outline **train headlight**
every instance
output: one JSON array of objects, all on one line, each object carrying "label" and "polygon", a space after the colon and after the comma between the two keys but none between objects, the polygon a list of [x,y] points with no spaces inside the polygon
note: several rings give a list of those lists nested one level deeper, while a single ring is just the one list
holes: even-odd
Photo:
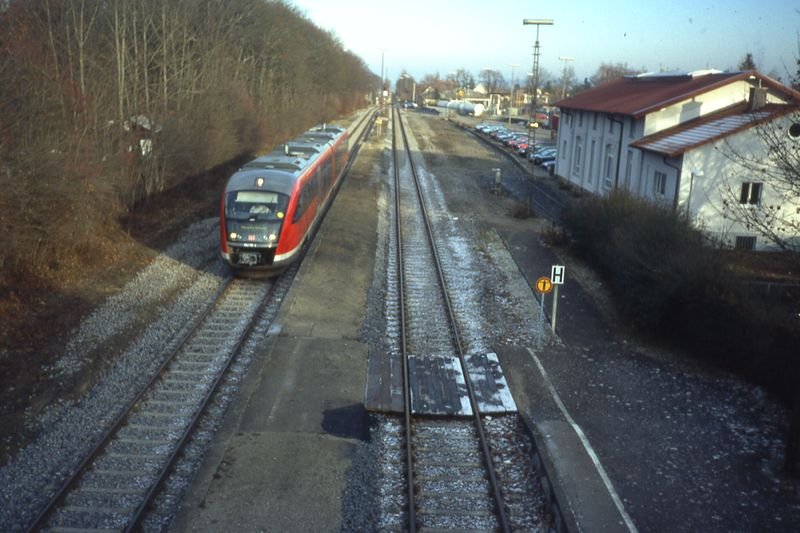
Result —
[{"label": "train headlight", "polygon": [[272,233],[268,236],[268,240],[272,242],[276,241],[277,239],[277,235],[278,234]]},{"label": "train headlight", "polygon": [[239,234],[235,232],[231,232],[229,235],[229,240],[237,240],[241,237],[240,236]]}]

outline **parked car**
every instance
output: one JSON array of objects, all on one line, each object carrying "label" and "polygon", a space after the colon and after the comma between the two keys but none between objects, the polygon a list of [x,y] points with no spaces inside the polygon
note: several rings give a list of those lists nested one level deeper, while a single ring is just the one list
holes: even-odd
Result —
[{"label": "parked car", "polygon": [[534,164],[539,165],[546,161],[555,160],[556,156],[556,148],[547,148],[533,153],[529,155],[528,159],[532,161]]},{"label": "parked car", "polygon": [[553,148],[553,143],[547,143],[537,142],[532,150],[530,146],[530,142],[524,144],[526,145],[523,150],[521,146],[517,148],[517,153],[522,157],[527,157],[529,152],[531,153],[535,153],[546,148]]},{"label": "parked car", "polygon": [[557,160],[554,159],[543,162],[540,166],[547,171],[550,176],[554,175],[556,161]]},{"label": "parked car", "polygon": [[490,135],[492,138],[497,139],[500,135],[504,135],[509,133],[507,129],[503,127],[499,127],[491,132]]},{"label": "parked car", "polygon": [[529,159],[541,152],[545,150],[554,149],[554,145],[537,142],[533,148],[528,147],[525,154]]},{"label": "parked car", "polygon": [[528,144],[528,136],[523,133],[512,139],[507,142],[508,147],[515,150],[519,150],[519,145],[524,144],[527,148]]},{"label": "parked car", "polygon": [[504,144],[509,147],[515,149],[519,142],[525,141],[529,140],[528,139],[527,135],[523,133],[514,133],[512,136],[504,141]]}]

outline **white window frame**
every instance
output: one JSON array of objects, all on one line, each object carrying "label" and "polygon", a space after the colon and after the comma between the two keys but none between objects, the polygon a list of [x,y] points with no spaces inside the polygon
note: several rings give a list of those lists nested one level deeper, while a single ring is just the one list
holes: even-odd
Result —
[{"label": "white window frame", "polygon": [[666,191],[667,175],[664,171],[656,170],[654,172],[654,177],[653,186],[654,196],[661,197],[666,197]]},{"label": "white window frame", "polygon": [[742,182],[740,193],[739,203],[744,206],[760,206],[763,192],[763,182]]},{"label": "white window frame", "polygon": [[604,184],[606,188],[611,188],[613,181],[614,160],[613,145],[609,143],[610,144],[606,144],[605,156],[604,177]]},{"label": "white window frame", "polygon": [[574,156],[573,167],[573,175],[580,176],[581,168],[582,146],[582,141],[580,136],[576,137]]}]

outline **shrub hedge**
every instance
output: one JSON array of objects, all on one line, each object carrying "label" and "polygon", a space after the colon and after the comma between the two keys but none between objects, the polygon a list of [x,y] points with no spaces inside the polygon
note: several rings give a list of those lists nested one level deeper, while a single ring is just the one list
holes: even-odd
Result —
[{"label": "shrub hedge", "polygon": [[621,192],[604,198],[592,197],[572,202],[563,215],[563,222],[570,236],[573,251],[596,268],[618,297],[615,303],[623,317],[640,332],[669,344],[696,358],[705,360],[763,386],[788,403],[795,392],[800,375],[800,330],[794,310],[776,304],[765,296],[756,296],[741,290],[742,282],[727,269],[719,251],[706,245],[701,234],[684,216]]}]

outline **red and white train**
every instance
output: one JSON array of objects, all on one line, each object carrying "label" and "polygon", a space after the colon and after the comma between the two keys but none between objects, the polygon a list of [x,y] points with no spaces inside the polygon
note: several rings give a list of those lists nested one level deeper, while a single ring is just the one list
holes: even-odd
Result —
[{"label": "red and white train", "polygon": [[308,131],[269,154],[255,159],[247,163],[229,178],[221,198],[220,225],[220,249],[223,260],[237,273],[260,273],[266,275],[276,275],[297,259],[329,201],[349,159],[348,134],[345,129],[323,125]]}]

